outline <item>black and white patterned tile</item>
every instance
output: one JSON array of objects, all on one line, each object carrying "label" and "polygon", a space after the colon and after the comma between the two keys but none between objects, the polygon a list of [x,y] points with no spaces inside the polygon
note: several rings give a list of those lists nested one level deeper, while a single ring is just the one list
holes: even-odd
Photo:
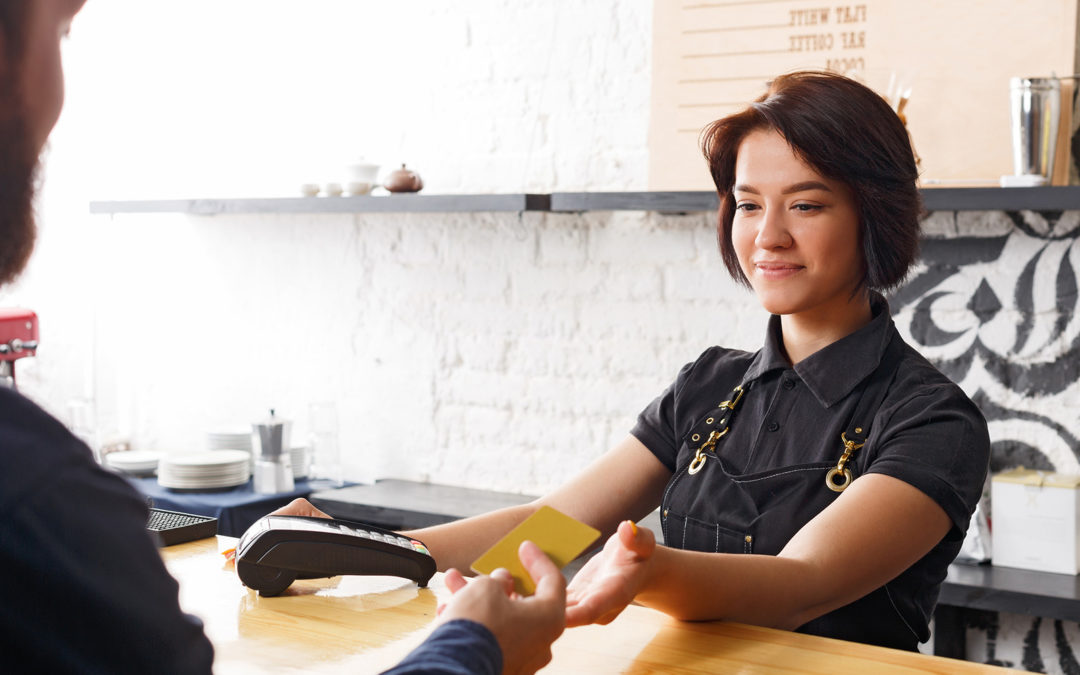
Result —
[{"label": "black and white patterned tile", "polygon": [[[991,429],[993,472],[1016,465],[1080,474],[1080,315],[1077,276],[1080,269],[1080,211],[1061,212],[997,212],[999,227],[985,227],[976,235],[965,234],[961,227],[956,236],[927,238],[923,243],[920,266],[890,299],[900,332],[917,348],[964,388],[983,410]],[[1001,233],[1002,220],[1010,227]]]},{"label": "black and white patterned tile", "polygon": [[[987,419],[992,443],[991,472],[1018,466],[1080,474],[1080,294],[1080,211],[936,213],[927,218],[920,265],[889,299],[901,334],[975,399]],[[1020,615],[980,612],[969,615],[968,657],[973,660],[1048,673],[1080,673],[1080,625]]]}]

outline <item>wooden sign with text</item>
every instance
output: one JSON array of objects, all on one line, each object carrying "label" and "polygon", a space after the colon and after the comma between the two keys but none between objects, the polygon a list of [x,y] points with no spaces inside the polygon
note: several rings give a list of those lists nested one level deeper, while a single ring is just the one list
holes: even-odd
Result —
[{"label": "wooden sign with text", "polygon": [[[650,190],[700,190],[713,188],[699,148],[700,130],[711,121],[740,109],[760,95],[771,77],[797,69],[827,69],[856,76],[882,94],[911,92],[904,111],[917,152],[924,186],[992,185],[1012,170],[1009,110],[1009,78],[1072,75],[1077,69],[1077,0],[866,0],[856,3],[829,3],[811,0],[654,0],[653,82],[650,127]],[[1070,115],[1065,115],[1064,138],[1071,134]],[[1063,110],[1072,106],[1063,99]]]}]

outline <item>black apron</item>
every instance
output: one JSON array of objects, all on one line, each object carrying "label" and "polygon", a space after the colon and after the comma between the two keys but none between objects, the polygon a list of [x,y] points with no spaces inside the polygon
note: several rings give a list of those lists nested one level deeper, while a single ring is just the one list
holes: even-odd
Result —
[{"label": "black apron", "polygon": [[[851,480],[863,473],[873,455],[871,446],[862,447],[870,432],[870,426],[894,377],[901,356],[902,342],[894,335],[877,368],[859,385],[857,406],[841,437],[837,436],[835,457],[813,463],[779,467],[756,473],[739,474],[723,456],[724,434],[737,416],[739,396],[752,396],[751,386],[736,388],[729,398],[695,424],[683,440],[683,449],[696,454],[690,462],[678,467],[665,491],[660,507],[665,545],[688,550],[725,553],[778,554],[797,531],[833,502],[840,495],[825,483],[828,473],[835,486],[843,482],[843,472],[834,471],[846,448],[851,450],[842,467],[851,471]],[[798,627],[799,632],[911,650],[915,649],[919,637],[910,624],[918,620],[909,612],[906,618],[893,600],[919,589],[894,587],[899,578],[856,601]],[[805,429],[806,434],[821,433],[815,429]]]}]

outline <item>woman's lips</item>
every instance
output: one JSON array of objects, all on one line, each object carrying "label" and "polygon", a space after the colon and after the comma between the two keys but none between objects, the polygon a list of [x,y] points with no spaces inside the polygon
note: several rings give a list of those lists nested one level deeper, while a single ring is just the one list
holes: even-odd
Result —
[{"label": "woman's lips", "polygon": [[769,262],[759,261],[754,264],[757,276],[765,280],[782,280],[791,277],[804,269],[804,267],[793,263],[777,262]]}]

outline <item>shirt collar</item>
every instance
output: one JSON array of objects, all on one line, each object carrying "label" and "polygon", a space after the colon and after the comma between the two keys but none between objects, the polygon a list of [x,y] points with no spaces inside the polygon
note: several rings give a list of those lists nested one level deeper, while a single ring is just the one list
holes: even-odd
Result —
[{"label": "shirt collar", "polygon": [[[795,371],[822,405],[827,408],[844,398],[861,382],[877,368],[892,337],[893,323],[887,301],[879,293],[871,291],[870,298],[873,318],[867,325],[807,357],[793,367]],[[790,368],[782,345],[780,316],[772,315],[769,321],[765,345],[754,357],[744,377],[745,383],[755,380],[772,371]]]}]

